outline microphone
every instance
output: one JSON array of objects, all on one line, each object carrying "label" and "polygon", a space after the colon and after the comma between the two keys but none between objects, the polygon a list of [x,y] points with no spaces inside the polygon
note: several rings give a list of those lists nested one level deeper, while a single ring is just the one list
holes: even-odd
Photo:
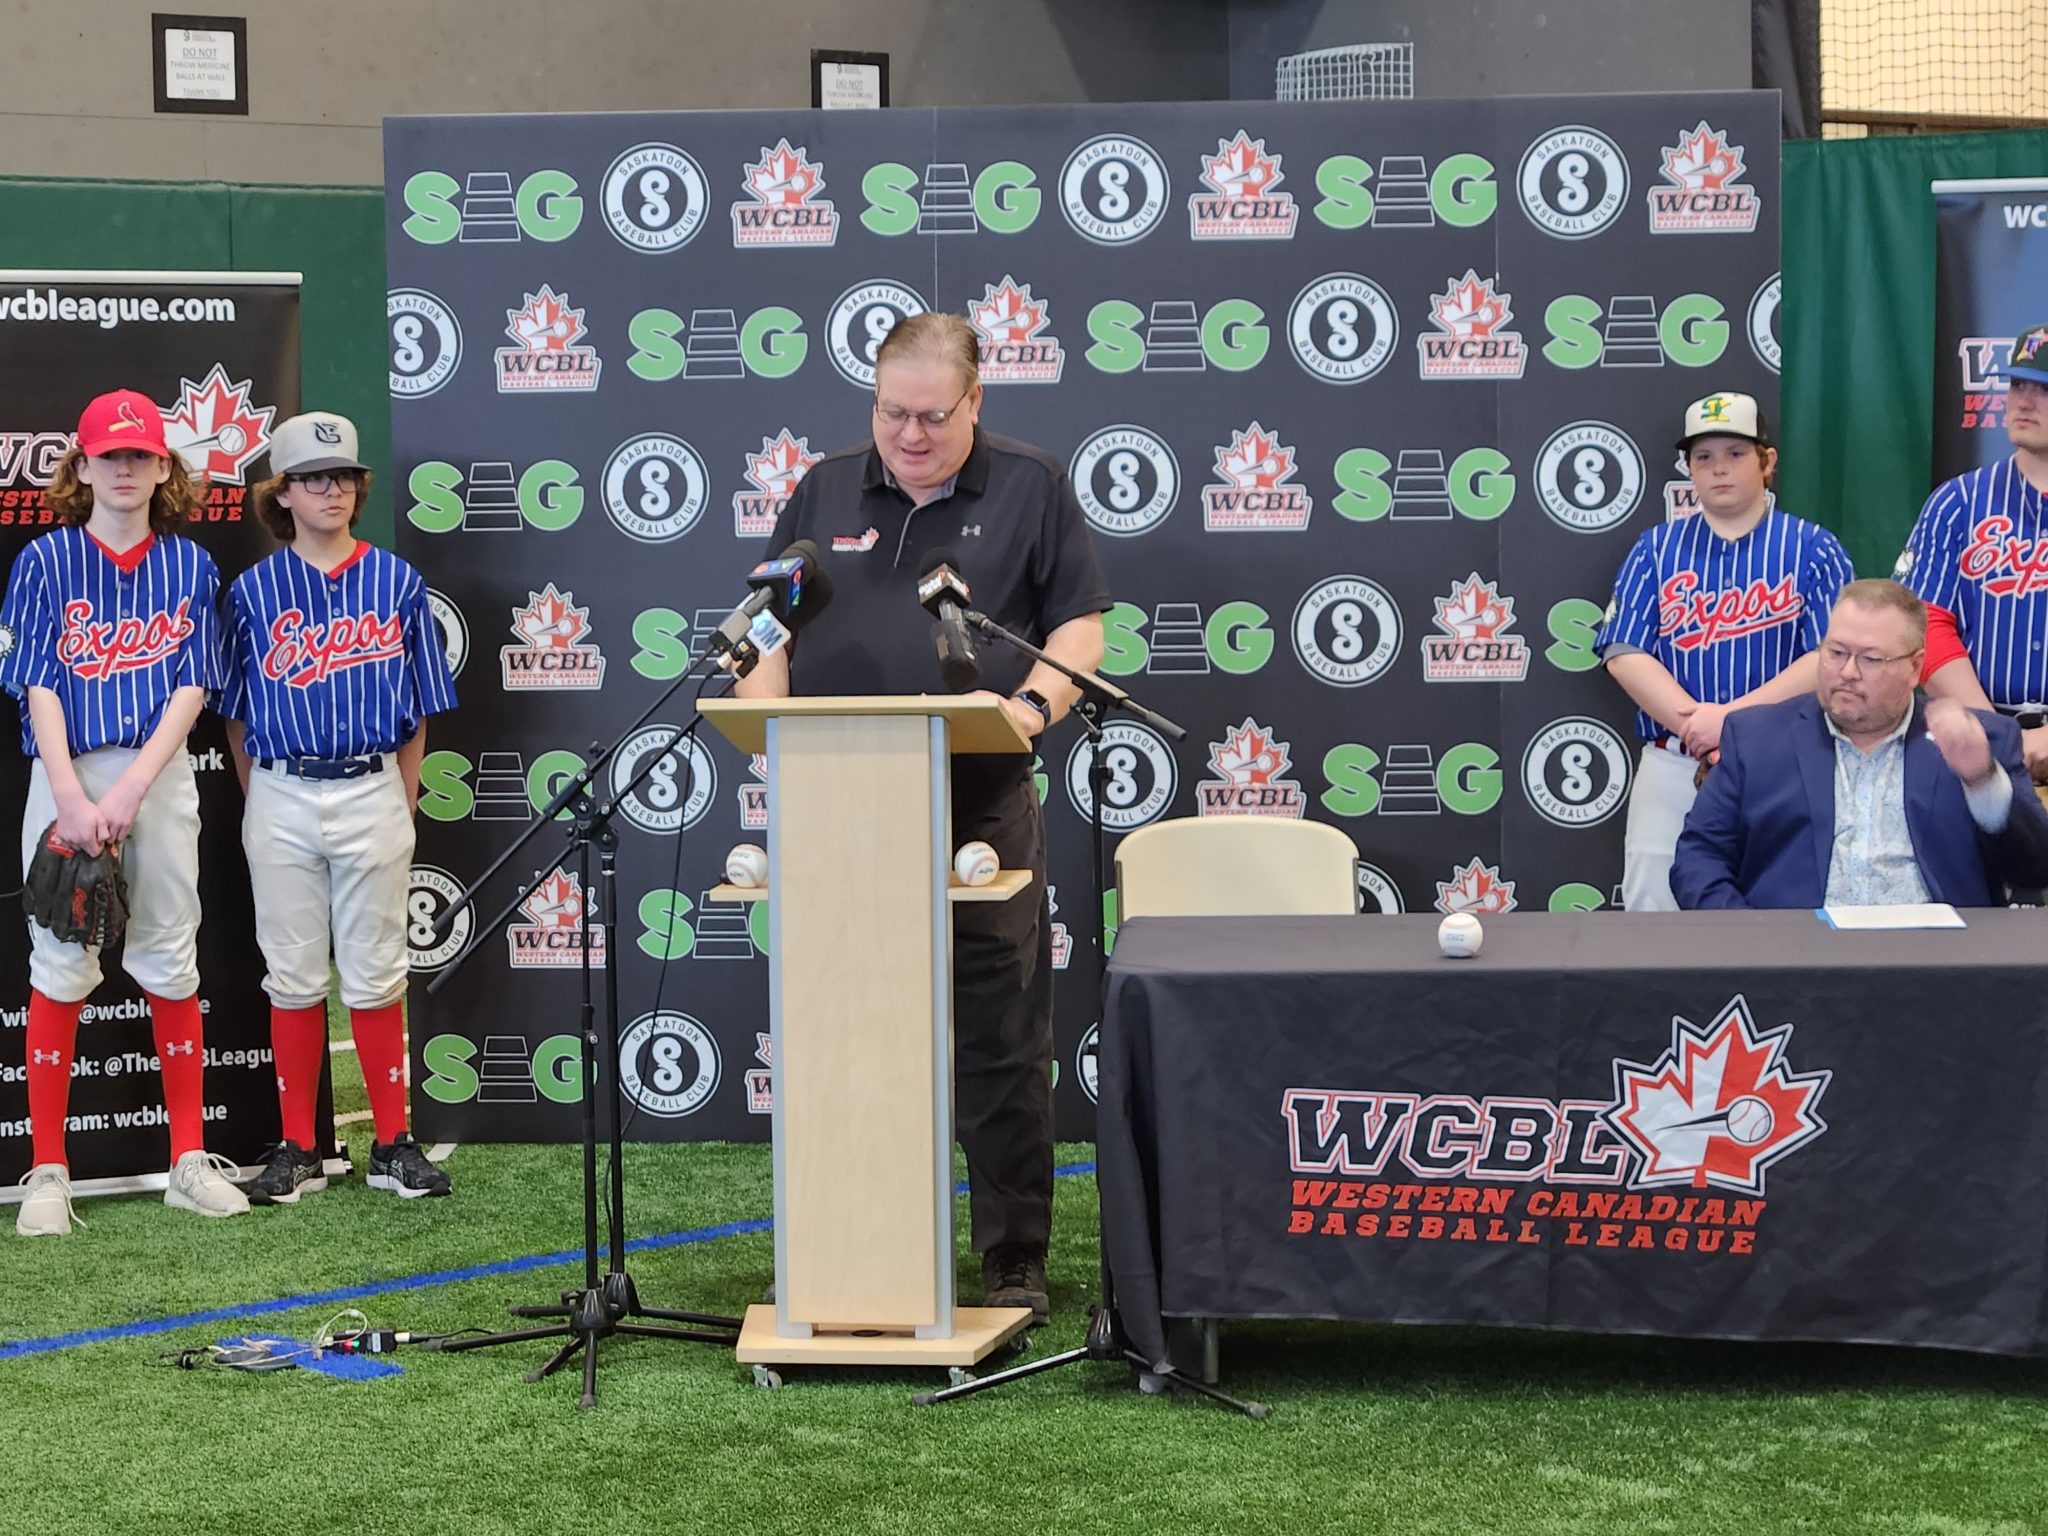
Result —
[{"label": "microphone", "polygon": [[818,547],[809,540],[798,540],[786,548],[780,556],[757,564],[748,574],[749,595],[712,633],[707,648],[719,667],[740,678],[748,675],[763,657],[787,645],[794,632],[815,619],[828,606],[833,589],[821,566]]},{"label": "microphone", "polygon": [[932,636],[946,689],[959,694],[972,690],[979,677],[979,665],[975,644],[964,620],[964,613],[971,601],[970,588],[957,571],[957,556],[950,550],[938,550],[928,556],[918,579],[917,594],[921,605],[934,616]]}]

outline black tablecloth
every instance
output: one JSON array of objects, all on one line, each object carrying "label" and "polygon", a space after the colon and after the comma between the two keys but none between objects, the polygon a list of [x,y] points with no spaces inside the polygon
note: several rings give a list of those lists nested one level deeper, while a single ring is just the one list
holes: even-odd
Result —
[{"label": "black tablecloth", "polygon": [[1105,1254],[1130,1343],[1153,1361],[1167,1358],[1164,1317],[1305,1317],[1493,1324],[1683,1336],[1893,1342],[2008,1353],[2039,1353],[2044,1339],[2048,1147],[2048,928],[2034,912],[1971,912],[1967,931],[1835,932],[1809,913],[1513,914],[1487,919],[1482,955],[1454,961],[1436,951],[1436,915],[1247,919],[1137,919],[1121,927],[1110,969],[1099,1057],[1099,1163]]}]

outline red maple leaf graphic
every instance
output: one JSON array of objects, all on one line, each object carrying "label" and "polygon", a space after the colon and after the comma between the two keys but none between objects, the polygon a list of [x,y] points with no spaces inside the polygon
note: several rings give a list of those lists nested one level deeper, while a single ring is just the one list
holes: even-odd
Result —
[{"label": "red maple leaf graphic", "polygon": [[1241,725],[1228,733],[1224,741],[1212,746],[1211,767],[1228,782],[1243,786],[1266,786],[1278,781],[1291,765],[1291,752],[1288,744],[1276,740],[1270,732],[1247,717]]},{"label": "red maple leaf graphic", "polygon": [[1717,191],[1742,174],[1744,155],[1743,149],[1728,145],[1725,135],[1711,128],[1703,119],[1692,132],[1682,135],[1678,146],[1663,150],[1663,171],[1677,186],[1696,191]]},{"label": "red maple leaf graphic", "polygon": [[793,207],[803,205],[823,184],[818,169],[809,164],[804,149],[791,147],[785,137],[772,150],[764,149],[762,161],[748,167],[747,188],[765,206]]},{"label": "red maple leaf graphic", "polygon": [[1255,419],[1247,428],[1235,433],[1231,444],[1217,453],[1216,467],[1218,474],[1241,490],[1272,490],[1293,473],[1294,453],[1266,431]]},{"label": "red maple leaf graphic", "polygon": [[514,610],[512,628],[515,635],[535,649],[566,649],[572,647],[588,628],[588,608],[574,607],[571,594],[560,592],[551,582],[543,593],[531,594],[532,602],[528,607]]},{"label": "red maple leaf graphic", "polygon": [[163,414],[166,444],[183,458],[192,471],[223,484],[243,484],[245,470],[268,446],[268,431],[275,414],[275,407],[256,407],[250,402],[251,380],[230,382],[223,366],[217,362],[199,383],[181,378],[179,401],[174,409]]},{"label": "red maple leaf graphic", "polygon": [[1447,333],[1462,337],[1489,338],[1513,316],[1509,295],[1495,293],[1492,280],[1480,278],[1469,268],[1463,279],[1452,281],[1445,293],[1433,299],[1432,319]]},{"label": "red maple leaf graphic", "polygon": [[1046,324],[1043,304],[1034,300],[1029,284],[1019,285],[1007,274],[1001,284],[987,287],[984,299],[972,305],[972,320],[992,344],[1020,344],[1028,341]]},{"label": "red maple leaf graphic", "polygon": [[569,307],[566,295],[558,295],[545,283],[537,294],[528,294],[523,308],[508,311],[508,334],[528,350],[536,352],[561,352],[567,350],[586,332],[581,310]]},{"label": "red maple leaf graphic", "polygon": [[1514,881],[1500,879],[1498,866],[1486,866],[1476,857],[1456,871],[1451,882],[1437,882],[1437,909],[1448,914],[1464,912],[1483,916],[1515,910]]},{"label": "red maple leaf graphic", "polygon": [[808,452],[808,438],[794,438],[785,427],[774,440],[764,439],[762,453],[748,455],[747,476],[764,493],[771,496],[787,497],[792,494],[798,481],[823,456]]},{"label": "red maple leaf graphic", "polygon": [[573,874],[565,870],[557,870],[522,897],[521,908],[532,924],[546,928],[566,929],[580,927],[583,921],[584,897],[579,882]]},{"label": "red maple leaf graphic", "polygon": [[1513,623],[1513,599],[1500,596],[1494,583],[1485,581],[1476,572],[1454,587],[1448,598],[1435,599],[1435,622],[1447,633],[1466,640],[1490,640]]},{"label": "red maple leaf graphic", "polygon": [[1231,141],[1219,141],[1219,154],[1204,158],[1202,177],[1220,196],[1234,198],[1254,198],[1264,195],[1285,178],[1280,170],[1281,156],[1266,156],[1263,138],[1253,141],[1242,128]]}]

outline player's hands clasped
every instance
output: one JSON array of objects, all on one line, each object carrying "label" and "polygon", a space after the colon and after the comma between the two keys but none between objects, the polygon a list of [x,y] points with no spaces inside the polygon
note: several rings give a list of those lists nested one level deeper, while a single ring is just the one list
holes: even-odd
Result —
[{"label": "player's hands clasped", "polygon": [[68,805],[60,803],[55,809],[55,835],[69,847],[96,855],[110,839],[106,819],[99,806],[82,796]]}]

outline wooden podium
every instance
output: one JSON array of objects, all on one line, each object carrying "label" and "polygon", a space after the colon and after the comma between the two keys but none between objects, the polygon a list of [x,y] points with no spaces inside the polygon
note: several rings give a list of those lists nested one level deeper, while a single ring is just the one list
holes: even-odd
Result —
[{"label": "wooden podium", "polygon": [[769,900],[775,1304],[748,1307],[736,1354],[740,1363],[963,1366],[976,1362],[1023,1330],[1030,1310],[957,1307],[954,1298],[951,903],[1010,900],[1029,887],[1030,871],[1002,871],[990,886],[966,887],[953,878],[949,755],[1029,753],[1033,748],[997,700],[948,697],[851,697],[705,701],[705,718],[740,750],[767,755],[769,880],[765,888],[718,887],[718,899]]}]

